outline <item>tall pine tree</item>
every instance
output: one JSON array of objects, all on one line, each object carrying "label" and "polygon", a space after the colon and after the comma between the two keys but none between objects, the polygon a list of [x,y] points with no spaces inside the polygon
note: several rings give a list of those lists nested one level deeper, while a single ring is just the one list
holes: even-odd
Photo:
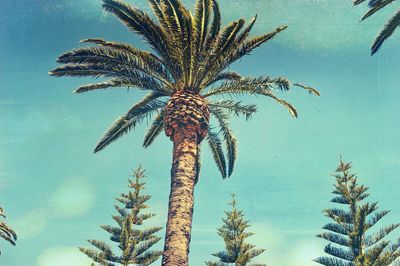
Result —
[{"label": "tall pine tree", "polygon": [[91,240],[87,241],[99,250],[84,248],[79,249],[93,260],[97,265],[106,266],[121,265],[125,266],[132,265],[139,265],[144,266],[149,265],[157,260],[162,255],[162,251],[151,251],[150,248],[162,238],[154,235],[163,228],[159,227],[152,227],[144,229],[142,225],[148,219],[156,214],[149,213],[141,214],[142,210],[148,208],[147,201],[152,197],[149,195],[142,195],[141,193],[144,188],[145,183],[140,181],[145,177],[143,168],[141,166],[133,172],[134,179],[128,179],[129,185],[127,186],[131,189],[127,194],[123,193],[116,199],[123,207],[115,205],[118,215],[112,216],[118,226],[104,225],[100,227],[111,234],[110,240],[118,245],[119,254],[115,254],[113,248],[108,244],[103,241]]},{"label": "tall pine tree", "polygon": [[[232,195],[232,201],[228,204],[233,208],[229,211],[225,211],[226,218],[222,218],[223,224],[220,228],[217,229],[217,233],[222,237],[225,243],[225,250],[214,254],[215,257],[219,258],[219,262],[206,262],[206,265],[211,266],[219,266],[232,265],[241,266],[250,265],[249,263],[256,257],[265,251],[264,249],[254,249],[255,246],[245,242],[245,239],[255,234],[250,232],[244,232],[250,226],[248,221],[244,218],[243,210],[237,210],[237,202],[233,193]],[[251,264],[251,266],[265,266],[265,264]]]},{"label": "tall pine tree", "polygon": [[377,202],[371,203],[362,203],[370,195],[367,193],[368,187],[358,184],[356,175],[350,173],[351,163],[346,163],[341,160],[339,165],[334,175],[336,179],[335,190],[333,191],[334,197],[331,202],[343,205],[345,209],[335,208],[324,210],[326,216],[330,218],[333,222],[326,224],[323,228],[325,231],[317,236],[330,242],[326,247],[324,252],[332,256],[326,257],[320,257],[314,260],[318,263],[327,266],[383,266],[394,265],[400,255],[400,240],[393,242],[387,239],[387,235],[400,226],[400,224],[392,224],[381,229],[373,228],[389,211],[378,211]]}]

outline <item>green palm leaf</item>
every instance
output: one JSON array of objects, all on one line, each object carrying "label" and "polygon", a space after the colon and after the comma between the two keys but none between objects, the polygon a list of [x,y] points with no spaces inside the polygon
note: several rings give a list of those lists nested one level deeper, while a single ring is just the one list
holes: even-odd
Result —
[{"label": "green palm leaf", "polygon": [[101,150],[109,144],[125,134],[153,112],[165,106],[165,103],[155,99],[161,96],[155,93],[150,93],[141,101],[133,106],[126,114],[117,119],[114,123],[106,132],[96,146],[94,152],[97,152]]},{"label": "green palm leaf", "polygon": [[218,3],[217,4],[217,0],[212,0],[213,18],[213,19],[210,30],[208,34],[205,42],[205,46],[204,51],[206,51],[210,50],[212,45],[219,33],[221,28],[222,18],[221,20],[221,15]]},{"label": "green palm leaf", "polygon": [[238,116],[242,114],[245,115],[247,121],[255,112],[256,114],[257,110],[256,105],[252,104],[253,105],[245,105],[240,102],[242,101],[224,100],[214,102],[210,102],[210,106],[213,107],[222,108],[229,111],[231,113],[233,113]]},{"label": "green palm leaf", "polygon": [[159,112],[155,118],[153,120],[151,125],[146,134],[144,139],[143,146],[144,147],[146,148],[150,146],[158,135],[162,132],[163,128],[163,122],[164,116],[162,112]]},{"label": "green palm leaf", "polygon": [[396,29],[400,24],[400,10],[398,10],[395,14],[388,22],[384,27],[382,30],[375,39],[371,48],[371,54],[372,54],[376,53],[385,41],[393,34]]},{"label": "green palm leaf", "polygon": [[213,132],[214,131],[210,128],[209,128],[207,136],[207,140],[215,162],[223,178],[226,178],[227,176],[226,161],[224,153],[222,148],[222,144],[220,139],[217,133]]},{"label": "green palm leaf", "polygon": [[365,13],[361,19],[361,21],[364,20],[372,15],[382,9],[389,4],[395,1],[396,0],[384,0],[382,1],[378,1],[376,5],[374,5]]},{"label": "green palm leaf", "polygon": [[161,82],[167,85],[171,84],[170,75],[161,62],[154,57],[145,52],[138,50],[130,50],[129,52],[118,49],[112,49],[104,47],[86,47],[73,50],[63,54],[58,58],[57,62],[62,63],[85,64],[105,64],[119,68],[124,67],[133,71],[139,71],[159,80]]},{"label": "green palm leaf", "polygon": [[219,108],[215,107],[211,109],[211,113],[215,116],[218,122],[222,132],[226,148],[226,152],[228,160],[228,168],[227,177],[230,177],[232,175],[237,157],[237,141],[233,134],[233,133],[229,127],[228,120],[229,117]]}]

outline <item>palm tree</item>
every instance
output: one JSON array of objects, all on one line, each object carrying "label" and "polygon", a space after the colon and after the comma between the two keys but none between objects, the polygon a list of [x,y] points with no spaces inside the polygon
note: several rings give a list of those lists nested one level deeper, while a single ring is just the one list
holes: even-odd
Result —
[{"label": "palm tree", "polygon": [[[272,31],[256,37],[248,37],[256,20],[255,16],[246,27],[243,18],[221,27],[221,14],[216,0],[197,0],[193,16],[179,0],[148,0],[158,22],[154,20],[146,13],[120,0],[103,0],[104,9],[119,18],[130,30],[141,35],[155,52],[151,53],[136,48],[128,44],[106,41],[102,39],[87,39],[82,41],[98,46],[78,48],[65,53],[58,58],[58,62],[64,64],[49,73],[54,76],[88,76],[110,78],[104,81],[79,87],[74,93],[80,93],[102,89],[121,87],[135,87],[149,92],[142,100],[135,104],[108,129],[95,148],[96,153],[154,114],[154,120],[145,136],[143,146],[147,148],[163,130],[173,143],[173,158],[171,174],[171,190],[169,200],[169,208],[163,257],[163,265],[187,265],[193,210],[193,197],[194,187],[199,177],[200,161],[200,143],[206,138],[223,178],[229,177],[233,171],[237,153],[237,142],[229,126],[228,119],[230,114],[243,115],[248,118],[256,112],[256,105],[247,105],[233,99],[236,96],[249,95],[269,97],[285,107],[293,116],[297,117],[297,111],[292,105],[275,95],[273,90],[286,91],[290,89],[290,83],[285,77],[271,78],[266,76],[257,78],[243,77],[238,73],[226,70],[230,65],[271,39],[287,27],[281,26]],[[219,132],[209,124],[211,114],[220,128]],[[314,94],[319,95],[315,89],[299,84],[294,84]],[[211,100],[216,96],[229,96],[229,99]],[[227,158],[225,158],[221,136],[225,143]]]},{"label": "palm tree", "polygon": [[[400,24],[400,8],[389,20],[382,30],[378,34],[373,43],[371,49],[371,55],[375,54],[380,48],[385,41],[393,34],[396,29]],[[361,21],[362,21],[379,11],[390,4],[395,2],[397,0],[369,0],[368,7],[369,5],[369,10],[362,16]],[[356,6],[366,1],[367,0],[353,0],[353,4]]]},{"label": "palm tree", "polygon": [[325,252],[331,256],[327,257],[320,257],[314,260],[318,263],[327,266],[340,266],[344,265],[355,266],[386,266],[393,265],[394,262],[399,262],[400,252],[400,239],[393,242],[387,239],[387,236],[399,227],[400,223],[394,224],[378,229],[373,229],[379,221],[389,213],[389,211],[378,211],[377,202],[371,203],[361,203],[370,195],[367,193],[368,187],[358,184],[356,175],[351,173],[351,163],[346,163],[341,160],[334,176],[336,179],[335,189],[332,193],[336,196],[330,201],[346,207],[346,209],[332,208],[324,211],[327,217],[331,218],[332,222],[327,224],[322,228],[326,231],[317,236],[330,242],[325,248]]},{"label": "palm tree", "polygon": [[[17,237],[17,236],[13,229],[8,226],[5,222],[1,221],[0,222],[0,237],[2,238],[14,246],[16,245]],[[4,218],[5,219],[6,217],[2,208],[0,206],[0,217]],[[1,256],[1,252],[0,250],[0,254]]]}]

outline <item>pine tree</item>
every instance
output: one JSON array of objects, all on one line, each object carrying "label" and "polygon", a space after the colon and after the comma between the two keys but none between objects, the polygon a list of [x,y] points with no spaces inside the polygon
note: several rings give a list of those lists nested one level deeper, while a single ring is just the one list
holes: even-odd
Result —
[{"label": "pine tree", "polygon": [[[8,226],[5,222],[1,221],[0,222],[0,237],[2,238],[14,246],[16,245],[17,236],[14,230]],[[6,217],[3,212],[3,210],[0,206],[0,217],[1,217],[5,219]],[[1,252],[0,250],[0,254],[1,256]]]},{"label": "pine tree", "polygon": [[[123,193],[116,199],[123,207],[115,205],[118,215],[112,216],[119,226],[102,225],[101,228],[111,234],[110,240],[118,244],[119,255],[115,254],[112,247],[103,241],[91,240],[87,241],[100,251],[87,248],[78,248],[94,261],[97,265],[106,266],[121,265],[125,266],[130,265],[139,265],[144,266],[149,265],[157,260],[162,255],[162,251],[153,251],[149,250],[152,246],[158,242],[161,238],[154,235],[163,228],[159,227],[153,227],[145,229],[142,228],[143,222],[155,215],[150,213],[141,214],[142,210],[150,207],[145,203],[152,197],[149,195],[142,195],[141,193],[144,188],[145,183],[140,181],[145,177],[143,168],[141,166],[133,172],[134,179],[128,179],[129,185],[127,186],[131,189],[127,194]],[[96,265],[93,262],[92,266]]]},{"label": "pine tree", "polygon": [[[224,239],[225,245],[225,250],[212,255],[219,258],[219,262],[206,262],[206,265],[211,266],[222,266],[229,265],[244,266],[249,264],[251,260],[265,251],[264,249],[254,249],[255,246],[245,242],[245,239],[255,234],[250,232],[244,232],[250,226],[249,221],[245,220],[243,211],[237,209],[237,202],[233,193],[232,200],[228,205],[232,206],[232,211],[225,211],[226,217],[222,219],[223,225],[217,229],[217,233]],[[265,266],[265,264],[250,264],[253,266]]]},{"label": "pine tree", "polygon": [[400,226],[400,224],[392,224],[384,228],[372,230],[374,225],[389,213],[389,211],[378,211],[377,202],[371,203],[362,203],[370,195],[366,193],[369,188],[363,185],[359,185],[355,174],[350,173],[351,163],[346,163],[341,160],[339,165],[334,175],[336,179],[335,190],[333,191],[334,197],[331,202],[344,205],[346,209],[332,208],[324,211],[325,215],[334,222],[326,224],[322,229],[327,230],[316,236],[332,242],[325,247],[324,252],[332,256],[316,258],[315,262],[328,266],[387,266],[400,261],[396,260],[400,257],[400,240],[394,242],[387,240],[386,236]]}]

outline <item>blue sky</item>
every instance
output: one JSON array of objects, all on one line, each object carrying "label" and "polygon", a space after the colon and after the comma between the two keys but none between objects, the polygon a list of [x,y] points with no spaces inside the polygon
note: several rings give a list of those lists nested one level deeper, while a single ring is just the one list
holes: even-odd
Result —
[{"label": "blue sky", "polygon": [[[357,23],[365,8],[353,8],[350,0],[220,0],[225,23],[237,17],[250,18],[257,13],[259,19],[255,27],[256,34],[286,23],[290,27],[276,39],[235,64],[232,69],[247,75],[287,76],[292,81],[305,83],[320,89],[322,96],[316,99],[298,88],[281,95],[295,105],[299,112],[299,119],[292,119],[287,111],[270,100],[261,98],[245,100],[259,105],[259,112],[248,122],[233,118],[232,125],[239,142],[239,156],[235,175],[222,181],[207,149],[203,149],[203,165],[200,182],[197,186],[190,259],[193,266],[202,265],[203,261],[212,259],[210,254],[223,248],[222,240],[215,233],[232,192],[236,193],[239,204],[252,224],[250,230],[256,233],[249,241],[266,250],[258,261],[274,265],[315,265],[310,261],[322,252],[324,243],[314,237],[326,221],[321,210],[330,206],[333,179],[329,174],[335,169],[340,155],[353,162],[361,182],[371,187],[371,200],[379,200],[381,208],[393,210],[381,224],[400,221],[400,210],[398,203],[398,175],[400,171],[398,107],[399,96],[397,67],[400,63],[398,48],[399,35],[395,34],[375,57],[369,57],[370,43],[396,6],[362,23]],[[0,202],[8,214],[8,223],[16,228],[20,238],[15,249],[2,242],[1,266],[90,265],[84,256],[79,253],[76,246],[87,246],[85,239],[108,239],[97,225],[112,223],[114,196],[126,190],[126,180],[131,170],[141,163],[147,170],[147,192],[152,195],[151,211],[157,213],[151,224],[165,226],[172,144],[164,135],[145,151],[141,146],[146,125],[141,126],[99,154],[91,153],[95,143],[113,121],[144,94],[140,91],[120,89],[77,95],[70,93],[75,88],[89,80],[49,77],[47,72],[56,66],[55,60],[62,52],[78,46],[81,39],[95,37],[128,42],[142,48],[147,47],[114,18],[101,11],[99,0],[25,0],[4,2],[0,11]],[[148,8],[144,0],[131,1],[137,6]],[[190,5],[194,1],[183,1]]]}]

